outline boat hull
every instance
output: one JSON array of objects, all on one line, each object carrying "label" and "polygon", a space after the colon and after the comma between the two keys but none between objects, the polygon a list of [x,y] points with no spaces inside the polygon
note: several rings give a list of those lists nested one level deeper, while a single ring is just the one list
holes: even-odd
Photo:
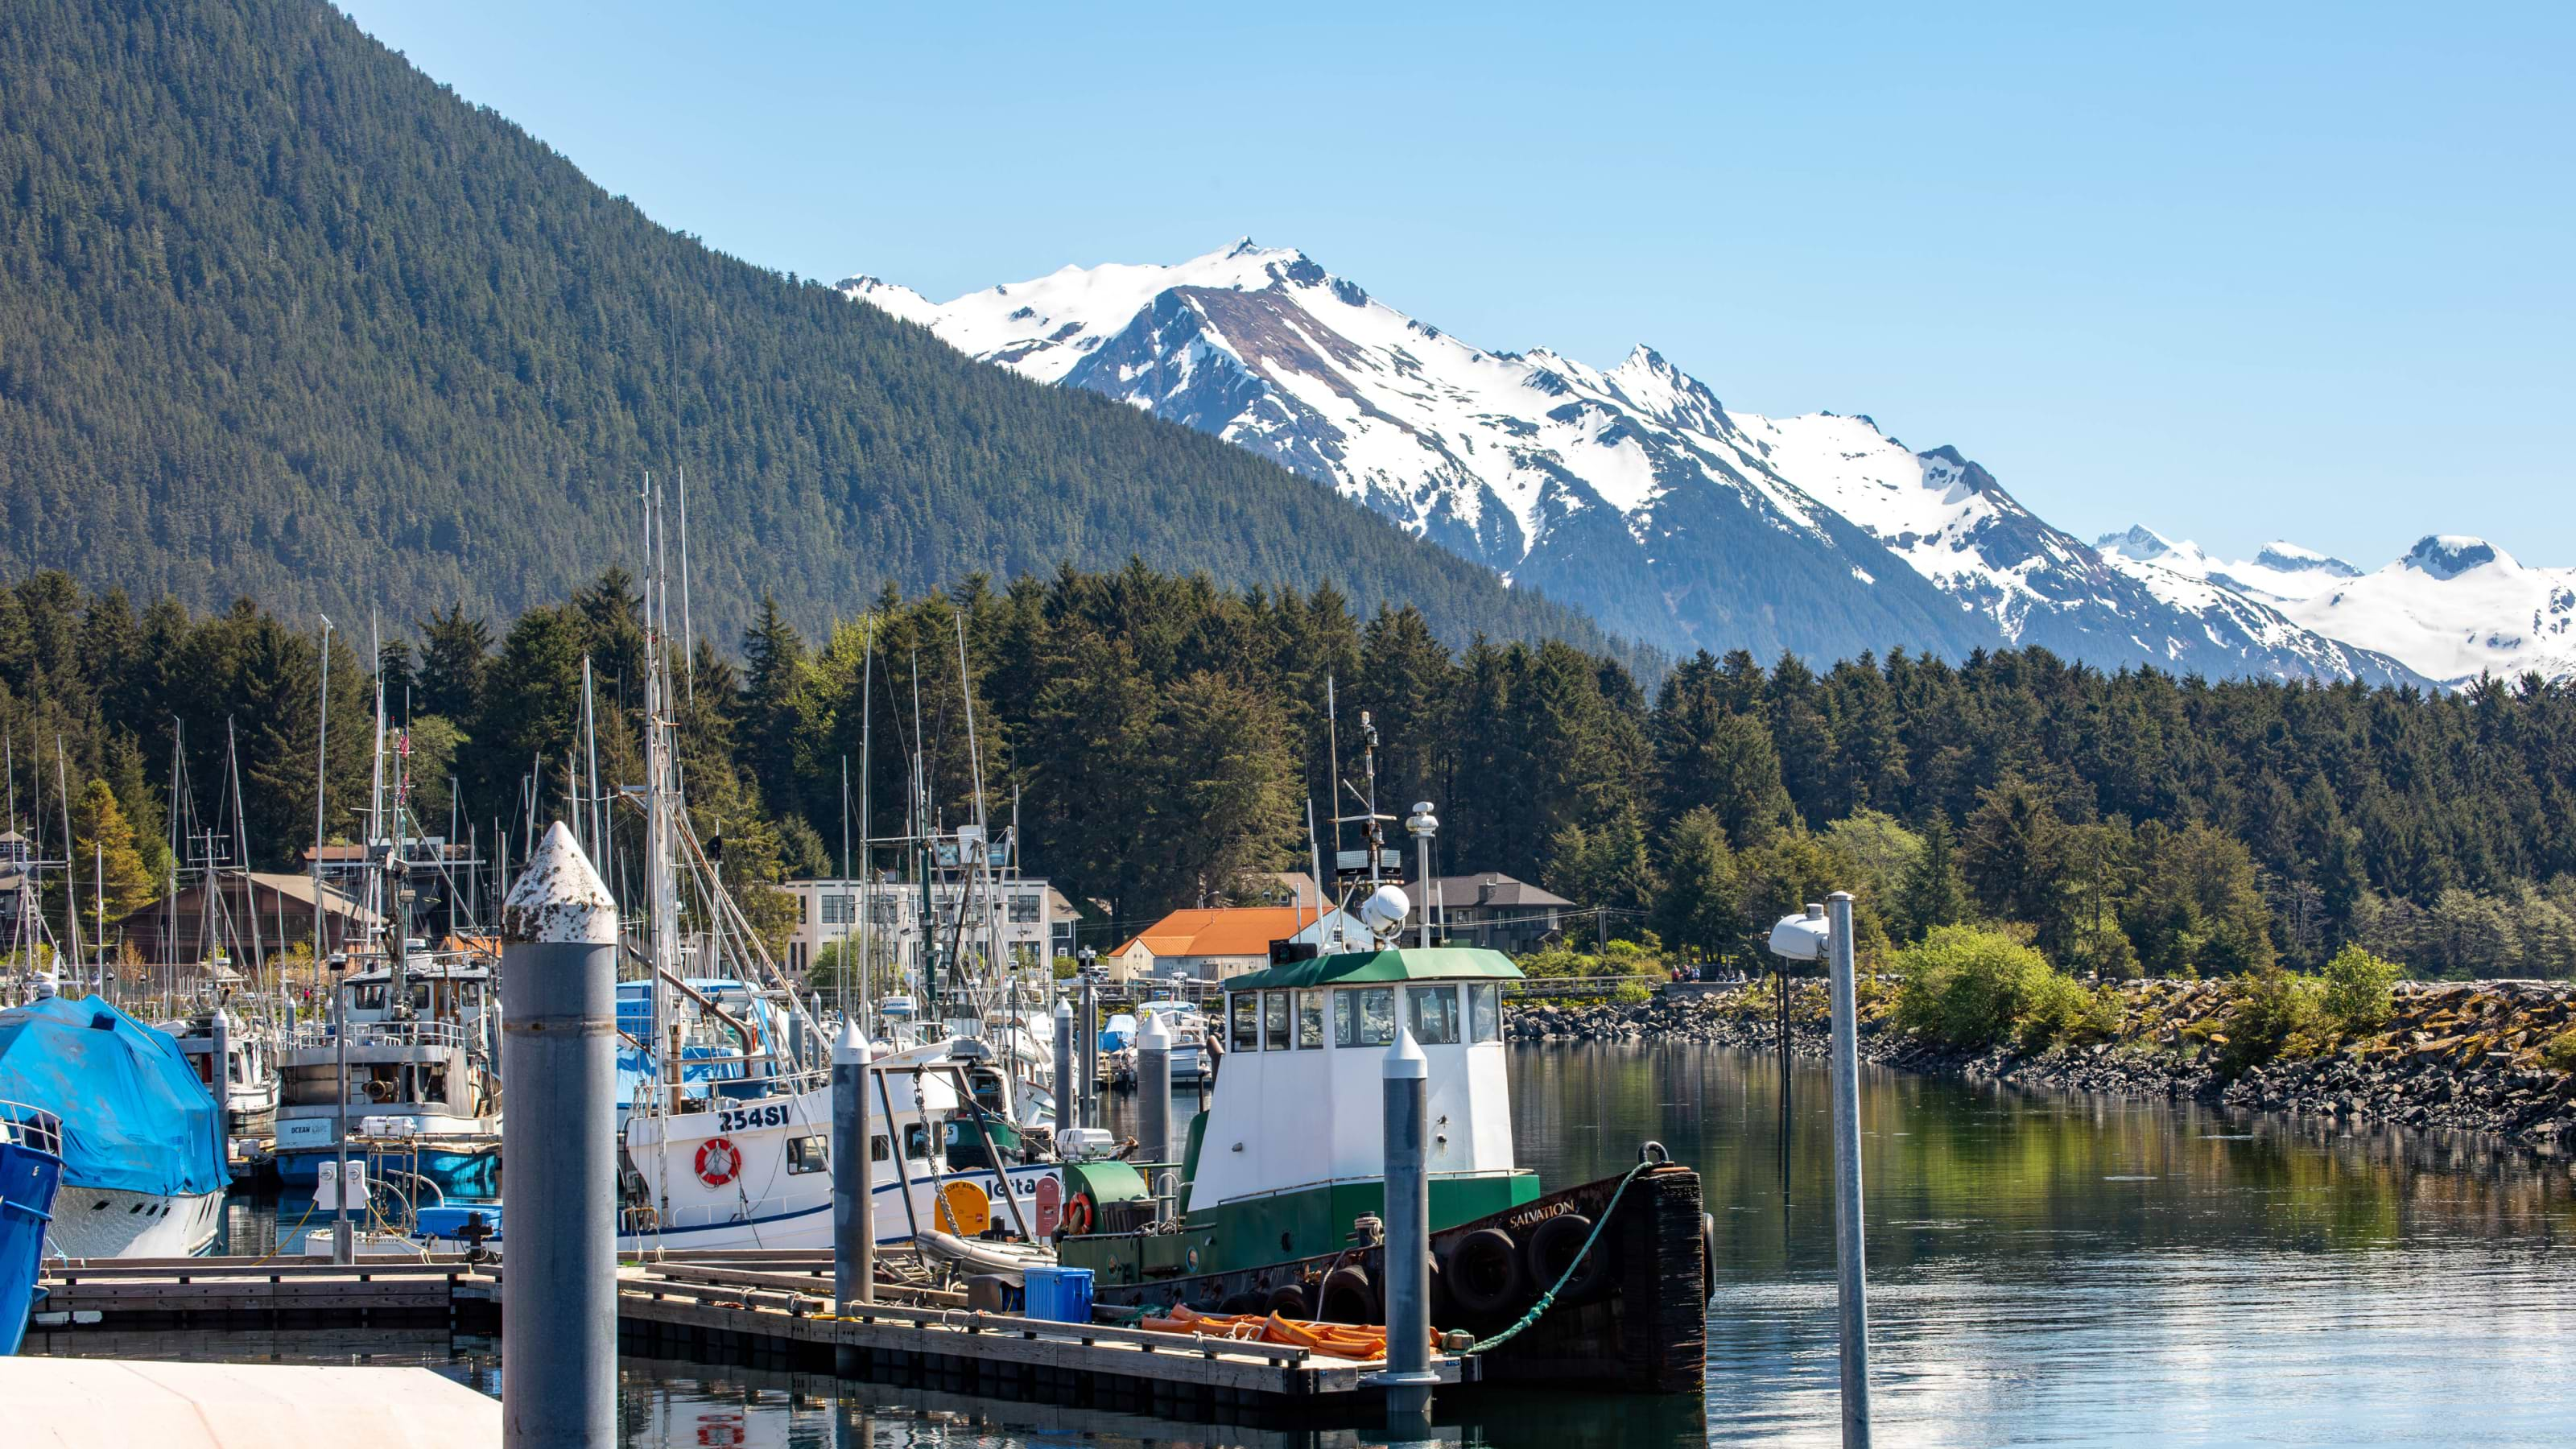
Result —
[{"label": "boat hull", "polygon": [[[489,1198],[501,1192],[501,1149],[497,1143],[467,1147],[422,1146],[416,1151],[351,1147],[349,1156],[364,1163],[371,1173],[400,1180],[400,1174],[414,1173],[432,1183],[444,1197]],[[282,1185],[310,1191],[318,1184],[319,1166],[333,1155],[328,1147],[314,1148],[279,1148],[275,1155],[276,1168]]]},{"label": "boat hull", "polygon": [[[1641,1172],[1616,1199],[1622,1178],[1613,1177],[1562,1190],[1433,1233],[1433,1257],[1445,1264],[1465,1239],[1484,1230],[1501,1230],[1522,1253],[1542,1223],[1577,1212],[1597,1223],[1610,1213],[1594,1251],[1608,1256],[1590,1292],[1558,1302],[1487,1355],[1484,1381],[1565,1383],[1613,1391],[1656,1393],[1700,1392],[1705,1382],[1706,1306],[1710,1290],[1705,1217],[1698,1174],[1676,1165]],[[1298,1289],[1318,1312],[1321,1284],[1334,1270],[1357,1266],[1372,1285],[1383,1286],[1382,1249],[1373,1247],[1206,1274],[1146,1277],[1141,1281],[1094,1281],[1095,1303],[1165,1309],[1177,1303],[1202,1312],[1243,1312],[1270,1305],[1282,1290]],[[1465,1307],[1435,1278],[1432,1319],[1438,1329],[1465,1329],[1481,1340],[1499,1335],[1519,1320],[1547,1285],[1524,1269],[1519,1290],[1506,1302],[1480,1312]],[[1065,1259],[1079,1266],[1088,1255],[1077,1246]],[[1073,1241],[1108,1247],[1107,1239]]]},{"label": "boat hull", "polygon": [[124,1257],[189,1257],[201,1253],[212,1243],[222,1218],[223,1192],[171,1195],[92,1187],[66,1180],[59,1188],[48,1233],[48,1253],[76,1259]]}]

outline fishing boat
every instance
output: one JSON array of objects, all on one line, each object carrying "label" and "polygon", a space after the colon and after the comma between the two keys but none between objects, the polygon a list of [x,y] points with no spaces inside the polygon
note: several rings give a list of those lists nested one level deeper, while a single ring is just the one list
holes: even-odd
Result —
[{"label": "fishing boat", "polygon": [[1386,949],[1279,961],[1224,984],[1230,1047],[1209,1108],[1191,1121],[1172,1221],[1152,1223],[1129,1165],[1067,1164],[1068,1232],[1057,1244],[1062,1263],[1094,1270],[1096,1302],[1358,1322],[1382,1322],[1383,1062],[1401,1026],[1419,1046],[1429,1069],[1429,1182],[1435,1325],[1493,1338],[1516,1326],[1561,1278],[1564,1284],[1540,1314],[1494,1348],[1489,1373],[1660,1392],[1694,1391],[1702,1384],[1710,1236],[1697,1176],[1645,1143],[1634,1171],[1552,1192],[1514,1158],[1500,1016],[1500,985],[1521,975],[1499,952],[1460,947]]},{"label": "fishing boat", "polygon": [[200,1081],[213,1091],[220,1076],[227,1131],[237,1135],[269,1135],[281,1097],[276,1048],[269,1034],[255,1023],[226,1021],[224,1062],[219,1074],[214,1062],[216,1038],[213,1019],[217,1007],[179,1020],[158,1023],[157,1028],[174,1038]]},{"label": "fishing boat", "polygon": [[[628,986],[642,1010],[622,1031],[639,1048],[621,1135],[619,1243],[622,1251],[824,1247],[832,1241],[830,1044],[819,1018],[741,910],[691,817],[682,787],[664,641],[669,638],[669,583],[648,536],[645,596],[644,785],[626,796],[643,814],[643,929],[627,950],[641,977]],[[878,1131],[870,1148],[872,1192],[886,1196],[878,1234],[891,1242],[942,1228],[964,1239],[992,1231],[997,1201],[1016,1225],[1056,1172],[1013,1126],[1016,1098],[1011,1058],[973,1035],[1004,1003],[992,993],[943,992],[934,972],[928,1007],[909,1016],[916,1029],[935,1032],[949,1016],[966,1020],[968,1032],[944,1033],[892,1053],[872,1071]],[[530,872],[588,865],[574,836],[559,822],[530,858]],[[990,856],[980,827],[948,836],[955,868],[974,871],[990,905]],[[943,955],[952,975],[969,956],[967,897],[960,895]],[[867,1017],[863,1002],[843,1005],[852,1021]],[[911,841],[917,856],[928,851],[928,831]],[[926,922],[922,940],[927,960],[934,934]]]},{"label": "fishing boat", "polygon": [[50,1114],[59,1122],[61,1180],[48,1233],[51,1251],[74,1258],[190,1256],[203,1250],[216,1235],[229,1176],[221,1140],[220,1109],[172,1039],[98,997],[76,999],[55,995],[0,1012],[0,1099]]},{"label": "fishing boat", "polygon": [[427,953],[425,943],[410,939],[386,965],[352,973],[342,984],[344,1023],[308,1023],[284,1047],[274,1155],[281,1183],[310,1192],[345,1128],[351,1154],[372,1160],[377,1178],[408,1179],[428,1197],[488,1197],[500,1190],[502,1111],[497,1067],[498,999],[489,958],[464,952]]},{"label": "fishing boat", "polygon": [[60,1121],[53,1113],[21,1103],[0,1101],[0,1357],[16,1354],[34,1306],[43,1297],[37,1281],[63,1169]]}]

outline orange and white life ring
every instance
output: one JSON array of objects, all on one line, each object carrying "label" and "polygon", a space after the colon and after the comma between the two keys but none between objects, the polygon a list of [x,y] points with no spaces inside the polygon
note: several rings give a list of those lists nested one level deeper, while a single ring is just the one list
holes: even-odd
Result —
[{"label": "orange and white life ring", "polygon": [[712,1188],[728,1184],[741,1174],[742,1164],[741,1154],[727,1138],[713,1137],[702,1142],[696,1150],[695,1171],[701,1182]]}]

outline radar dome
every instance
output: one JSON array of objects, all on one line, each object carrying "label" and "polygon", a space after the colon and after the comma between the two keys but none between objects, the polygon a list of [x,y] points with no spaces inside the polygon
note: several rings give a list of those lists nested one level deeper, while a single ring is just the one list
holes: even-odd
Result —
[{"label": "radar dome", "polygon": [[1391,935],[1400,930],[1411,911],[1411,901],[1398,886],[1385,885],[1378,888],[1361,904],[1359,911],[1362,921],[1373,933],[1382,936]]}]

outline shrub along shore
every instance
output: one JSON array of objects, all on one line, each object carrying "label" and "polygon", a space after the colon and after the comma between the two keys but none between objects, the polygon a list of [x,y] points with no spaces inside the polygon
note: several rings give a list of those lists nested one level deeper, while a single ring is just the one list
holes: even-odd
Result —
[{"label": "shrub along shore", "polygon": [[[1861,1055],[1879,1065],[2043,1088],[2174,1098],[2365,1124],[2487,1133],[2547,1156],[2576,1149],[2576,988],[2560,982],[2388,982],[2336,1003],[2359,1016],[2337,1019],[2327,1007],[2344,981],[2277,974],[2207,981],[2151,980],[2063,993],[2046,984],[1975,1020],[1994,995],[1991,972],[1966,986],[1912,974],[1901,984],[1866,983],[1861,1006]],[[1777,1050],[1778,988],[1768,981],[1727,988],[1681,987],[1644,1004],[1516,1005],[1506,1021],[1509,1039],[1539,1042],[1692,1041],[1748,1049]],[[1802,978],[1791,982],[1792,1050],[1821,1058],[1829,1048],[1824,983]]]}]

